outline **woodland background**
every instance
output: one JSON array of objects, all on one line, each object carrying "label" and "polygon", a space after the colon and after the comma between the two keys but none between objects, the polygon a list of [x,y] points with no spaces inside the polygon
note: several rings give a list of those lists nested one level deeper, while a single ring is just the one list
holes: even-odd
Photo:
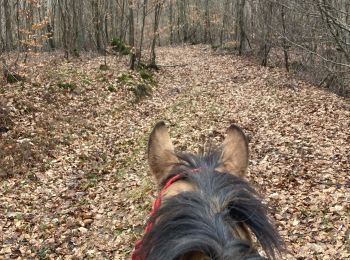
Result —
[{"label": "woodland background", "polygon": [[0,259],[129,259],[135,242],[141,236],[153,202],[158,193],[155,183],[149,175],[146,150],[149,133],[157,121],[166,120],[177,151],[200,152],[207,143],[221,144],[229,125],[233,123],[241,127],[249,138],[250,158],[247,179],[263,195],[271,216],[288,248],[281,259],[350,259],[350,253],[350,101],[350,0],[344,0],[134,0],[0,0]]},{"label": "woodland background", "polygon": [[109,52],[111,46],[125,54],[131,53],[131,67],[140,62],[143,51],[151,52],[147,60],[155,65],[155,47],[160,46],[187,43],[191,44],[208,43],[214,48],[223,47],[244,54],[254,55],[263,66],[282,66],[297,73],[321,86],[331,89],[342,95],[349,95],[350,43],[350,2],[346,0],[284,0],[278,1],[268,0],[97,0],[0,0],[0,50],[22,53],[59,50],[64,50],[66,60],[71,56],[77,56],[83,51]]}]

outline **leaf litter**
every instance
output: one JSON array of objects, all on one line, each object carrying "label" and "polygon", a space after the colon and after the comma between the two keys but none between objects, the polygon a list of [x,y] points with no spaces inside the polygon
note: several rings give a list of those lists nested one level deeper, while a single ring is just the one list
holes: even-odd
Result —
[{"label": "leaf litter", "polygon": [[[139,84],[140,77],[127,69],[127,57],[107,57],[109,69],[101,71],[98,66],[103,63],[103,57],[84,57],[84,61],[63,62],[57,57],[34,57],[29,65],[21,65],[23,75],[33,80],[0,87],[1,120],[0,147],[1,180],[0,193],[0,258],[29,259],[128,259],[136,239],[140,237],[157,190],[149,172],[145,154],[148,136],[154,124],[159,120],[167,120],[176,147],[180,150],[199,151],[209,142],[218,143],[223,140],[225,130],[232,122],[240,125],[247,134],[250,142],[251,158],[247,178],[264,195],[272,216],[289,249],[284,259],[348,259],[350,255],[349,221],[350,183],[350,106],[349,101],[299,80],[277,68],[260,67],[249,61],[235,56],[219,55],[205,45],[159,48],[158,61],[162,66],[160,71],[152,73],[157,84],[153,88],[152,96],[136,101],[129,84]],[[120,80],[121,75],[131,75],[126,83]]]}]

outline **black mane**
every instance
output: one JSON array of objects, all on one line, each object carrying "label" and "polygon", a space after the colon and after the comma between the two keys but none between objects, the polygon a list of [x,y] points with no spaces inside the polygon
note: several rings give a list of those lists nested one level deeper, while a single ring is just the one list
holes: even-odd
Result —
[{"label": "black mane", "polygon": [[250,241],[246,241],[234,236],[233,227],[244,223],[255,236],[269,258],[275,259],[276,254],[282,250],[283,244],[275,228],[270,221],[266,214],[266,209],[256,191],[244,180],[229,173],[220,173],[214,170],[219,164],[220,153],[214,151],[202,155],[182,154],[177,156],[181,162],[173,168],[172,174],[183,173],[186,180],[194,186],[195,191],[181,193],[162,201],[162,206],[158,211],[156,216],[150,220],[156,223],[152,229],[143,239],[141,253],[147,259],[179,259],[183,256],[195,252],[202,252],[210,259],[264,259],[253,247]]}]

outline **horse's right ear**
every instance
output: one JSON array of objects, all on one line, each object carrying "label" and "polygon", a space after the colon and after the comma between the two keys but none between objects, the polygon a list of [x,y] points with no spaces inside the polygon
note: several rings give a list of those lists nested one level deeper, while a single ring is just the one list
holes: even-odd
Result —
[{"label": "horse's right ear", "polygon": [[178,162],[177,156],[175,155],[174,148],[169,136],[168,129],[163,121],[158,123],[157,123],[152,132],[149,139],[148,146],[148,160],[150,168],[152,173],[155,177],[159,184],[170,172],[174,164]]}]

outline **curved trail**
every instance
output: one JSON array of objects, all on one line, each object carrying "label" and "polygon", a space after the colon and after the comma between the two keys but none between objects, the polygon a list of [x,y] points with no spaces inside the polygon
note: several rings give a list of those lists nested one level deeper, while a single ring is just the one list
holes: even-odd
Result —
[{"label": "curved trail", "polygon": [[[24,256],[38,256],[38,252],[54,258],[90,257],[94,259],[121,259],[128,258],[134,242],[140,235],[156,192],[152,179],[148,175],[148,168],[145,154],[148,135],[153,125],[159,120],[167,120],[176,147],[196,152],[205,142],[220,142],[228,125],[235,122],[242,127],[250,138],[251,160],[247,178],[266,196],[266,201],[272,209],[271,213],[286,241],[290,254],[287,259],[330,256],[330,258],[345,259],[349,254],[349,241],[346,237],[349,221],[348,204],[349,200],[350,142],[350,106],[347,100],[297,80],[278,69],[264,68],[234,56],[216,55],[209,47],[160,48],[158,56],[161,65],[188,64],[184,66],[164,66],[156,76],[158,85],[152,96],[136,105],[132,103],[130,95],[122,91],[112,95],[97,90],[92,97],[77,97],[71,107],[61,108],[70,116],[75,115],[60,136],[70,135],[69,144],[57,147],[52,160],[42,169],[34,170],[38,180],[33,184],[24,184],[14,178],[7,181],[1,188],[4,195],[0,201],[8,210],[5,218],[0,219],[3,245],[0,257],[18,250]],[[21,212],[23,217],[16,219],[15,212]],[[15,230],[23,227],[22,231]]]}]

